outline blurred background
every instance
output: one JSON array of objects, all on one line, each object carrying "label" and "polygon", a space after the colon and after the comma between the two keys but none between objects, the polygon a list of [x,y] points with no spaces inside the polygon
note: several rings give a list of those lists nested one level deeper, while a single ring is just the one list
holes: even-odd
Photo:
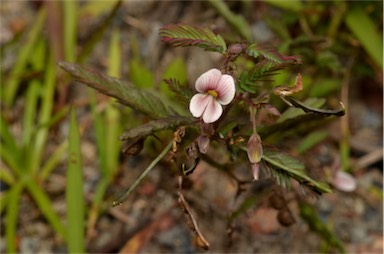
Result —
[{"label": "blurred background", "polygon": [[[195,48],[173,48],[160,41],[158,30],[166,24],[177,23],[205,26],[222,35],[227,42],[245,41],[271,44],[283,54],[301,56],[303,65],[283,71],[274,77],[276,86],[291,84],[299,71],[303,75],[304,91],[302,97],[321,97],[333,102],[342,101],[346,108],[346,115],[328,124],[313,129],[311,133],[291,132],[279,140],[281,148],[303,160],[313,175],[320,175],[332,184],[331,172],[346,171],[357,181],[357,187],[351,193],[335,188],[334,193],[324,195],[319,198],[305,197],[305,207],[292,192],[285,191],[284,206],[288,207],[294,223],[284,226],[268,190],[263,182],[249,185],[241,198],[235,200],[236,188],[231,178],[207,163],[201,163],[190,177],[190,185],[184,192],[196,214],[200,229],[210,243],[212,252],[295,253],[341,252],[354,253],[383,253],[383,5],[382,1],[119,1],[0,1],[1,86],[1,172],[1,229],[0,252],[41,253],[63,253],[75,250],[98,253],[173,253],[202,252],[194,243],[193,236],[177,203],[177,178],[167,162],[160,162],[123,205],[111,208],[111,204],[126,190],[164,147],[154,138],[148,138],[140,155],[131,156],[122,154],[118,137],[123,131],[147,121],[146,117],[75,81],[56,64],[63,60],[79,64],[113,77],[129,80],[140,88],[158,91],[167,99],[173,99],[163,79],[172,77],[192,87],[197,77],[208,69],[221,66],[222,56]],[[81,176],[69,174],[69,158],[73,130],[69,115],[71,107],[75,109],[80,138]],[[238,174],[248,180],[252,177],[246,165],[239,165]],[[236,210],[236,220],[229,221],[228,216]]]}]

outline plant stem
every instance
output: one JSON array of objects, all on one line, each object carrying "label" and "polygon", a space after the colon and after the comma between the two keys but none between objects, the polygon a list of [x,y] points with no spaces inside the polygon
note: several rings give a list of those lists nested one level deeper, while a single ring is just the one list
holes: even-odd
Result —
[{"label": "plant stem", "polygon": [[168,152],[171,149],[173,142],[172,140],[158,156],[155,160],[153,160],[151,164],[145,170],[135,181],[128,189],[118,200],[113,202],[111,206],[115,206],[119,205],[124,202],[133,191],[144,178],[154,167]]}]

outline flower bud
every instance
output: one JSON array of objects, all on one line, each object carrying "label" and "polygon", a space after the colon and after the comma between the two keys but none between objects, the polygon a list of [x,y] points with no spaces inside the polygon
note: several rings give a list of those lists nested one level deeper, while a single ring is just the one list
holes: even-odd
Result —
[{"label": "flower bud", "polygon": [[197,139],[198,146],[200,153],[205,154],[207,153],[209,147],[210,141],[209,137],[208,137],[205,135],[200,135]]},{"label": "flower bud", "polygon": [[249,160],[252,164],[257,163],[259,163],[261,159],[263,154],[263,150],[260,136],[256,133],[255,133],[250,136],[247,146],[247,152]]},{"label": "flower bud", "polygon": [[258,163],[252,163],[252,172],[254,180],[255,181],[259,179],[260,164]]}]

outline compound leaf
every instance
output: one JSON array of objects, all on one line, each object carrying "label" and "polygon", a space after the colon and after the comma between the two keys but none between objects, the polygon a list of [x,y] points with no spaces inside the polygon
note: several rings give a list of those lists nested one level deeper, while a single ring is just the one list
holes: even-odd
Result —
[{"label": "compound leaf", "polygon": [[196,120],[190,117],[176,116],[175,117],[158,119],[159,120],[154,120],[142,125],[124,132],[119,138],[120,140],[137,139],[144,138],[154,133],[155,132],[168,129],[173,129],[179,126],[186,125],[193,123]]},{"label": "compound leaf", "polygon": [[176,112],[169,107],[166,107],[162,101],[156,96],[147,90],[144,91],[137,88],[134,84],[104,75],[94,71],[88,70],[77,64],[61,61],[63,62],[59,62],[59,66],[72,75],[76,80],[89,86],[97,90],[102,93],[115,98],[121,103],[133,108],[144,114],[145,114],[154,119],[158,119],[172,115],[176,115]]},{"label": "compound leaf", "polygon": [[225,43],[223,39],[220,35],[216,35],[208,28],[203,28],[195,26],[175,24],[167,25],[160,29],[160,36],[162,37],[162,41],[172,44],[174,47],[183,46],[197,46],[204,49],[208,51],[214,51],[224,53],[227,48]]}]

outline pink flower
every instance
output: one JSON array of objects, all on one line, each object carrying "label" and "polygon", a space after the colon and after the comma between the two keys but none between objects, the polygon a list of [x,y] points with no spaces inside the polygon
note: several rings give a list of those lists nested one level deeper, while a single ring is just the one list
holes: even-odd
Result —
[{"label": "pink flower", "polygon": [[234,99],[235,95],[235,85],[233,77],[229,75],[225,74],[224,75],[217,69],[212,69],[202,74],[197,80],[196,79],[195,88],[199,93],[193,96],[190,102],[189,108],[191,112],[194,117],[202,117],[205,123],[212,123],[218,120],[222,114],[223,110],[221,105],[227,105]]}]

